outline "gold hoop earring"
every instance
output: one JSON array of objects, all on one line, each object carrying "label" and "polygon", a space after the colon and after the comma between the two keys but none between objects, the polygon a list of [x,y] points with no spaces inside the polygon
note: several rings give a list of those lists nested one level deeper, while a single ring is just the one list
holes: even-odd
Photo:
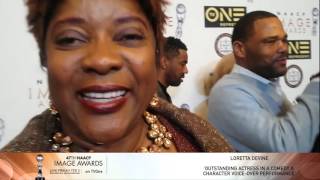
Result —
[{"label": "gold hoop earring", "polygon": [[154,95],[151,100],[150,105],[152,107],[158,107],[159,105],[159,99],[157,95],[158,94],[154,94]]},{"label": "gold hoop earring", "polygon": [[52,115],[57,115],[59,113],[55,106],[53,104],[51,100],[49,102],[49,109]]}]

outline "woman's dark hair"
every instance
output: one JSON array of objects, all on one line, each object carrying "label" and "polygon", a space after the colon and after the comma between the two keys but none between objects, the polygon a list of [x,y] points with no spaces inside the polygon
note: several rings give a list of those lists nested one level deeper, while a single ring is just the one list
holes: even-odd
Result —
[{"label": "woman's dark hair", "polygon": [[[41,63],[42,67],[46,67],[45,42],[46,35],[49,24],[56,12],[59,6],[65,0],[26,0],[25,3],[28,9],[27,22],[29,27],[29,31],[33,34],[38,44]],[[135,0],[138,2],[152,27],[154,34],[156,42],[156,47],[157,57],[158,59],[162,50],[163,38],[164,26],[166,22],[166,16],[164,13],[164,6],[167,5],[166,0]]]}]

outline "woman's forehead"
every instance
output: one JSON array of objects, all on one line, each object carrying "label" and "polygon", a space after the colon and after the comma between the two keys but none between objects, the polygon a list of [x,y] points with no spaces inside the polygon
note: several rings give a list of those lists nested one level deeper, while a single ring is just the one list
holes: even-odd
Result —
[{"label": "woman's forehead", "polygon": [[75,16],[80,17],[89,21],[93,21],[104,22],[120,17],[132,16],[136,16],[144,21],[148,21],[147,20],[138,2],[134,0],[65,0],[61,5],[55,16],[60,18],[64,16]]}]

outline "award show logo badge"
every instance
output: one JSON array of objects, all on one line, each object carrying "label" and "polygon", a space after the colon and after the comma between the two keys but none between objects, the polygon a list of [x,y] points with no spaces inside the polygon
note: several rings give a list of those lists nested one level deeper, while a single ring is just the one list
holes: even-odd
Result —
[{"label": "award show logo badge", "polygon": [[234,26],[237,22],[242,17],[246,14],[246,7],[240,7],[212,6],[205,6],[204,8],[205,22],[205,27],[234,27]]},{"label": "award show logo badge", "polygon": [[311,41],[309,40],[289,40],[288,43],[288,59],[311,59]]},{"label": "award show logo badge", "polygon": [[318,26],[319,22],[319,9],[317,8],[313,8],[312,13],[313,18],[312,19],[312,25],[313,23],[312,31],[312,35],[315,36],[317,35]]},{"label": "award show logo badge", "polygon": [[232,48],[232,41],[231,37],[232,38],[231,34],[225,33],[220,34],[216,39],[215,42],[215,50],[217,54],[221,57],[225,56],[225,55],[229,54],[233,51]]},{"label": "award show logo badge", "polygon": [[36,178],[35,176],[35,180],[45,180],[45,176],[44,178],[42,174],[42,169],[43,165],[42,163],[44,159],[44,157],[40,154],[36,156],[37,164],[38,174]]},{"label": "award show logo badge", "polygon": [[290,65],[288,68],[287,73],[286,73],[284,78],[285,80],[285,82],[289,87],[294,88],[298,87],[301,83],[303,78],[303,73],[300,67],[296,65]]},{"label": "award show logo badge", "polygon": [[177,23],[176,34],[176,38],[180,39],[182,35],[182,26],[185,20],[186,14],[186,7],[185,5],[180,3],[180,4],[177,5],[176,8]]}]

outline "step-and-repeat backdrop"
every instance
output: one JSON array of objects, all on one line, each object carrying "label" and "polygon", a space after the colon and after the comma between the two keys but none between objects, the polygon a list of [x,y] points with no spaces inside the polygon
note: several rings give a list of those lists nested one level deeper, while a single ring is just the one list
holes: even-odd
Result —
[{"label": "step-and-repeat backdrop", "polygon": [[[289,99],[294,101],[295,97],[301,93],[308,82],[311,75],[319,71],[319,1],[315,0],[229,0],[218,1],[206,0],[170,0],[171,4],[167,9],[167,14],[170,18],[167,28],[166,35],[181,38],[188,47],[189,61],[188,65],[189,71],[180,87],[170,87],[168,92],[172,95],[173,103],[179,107],[183,106],[204,117],[206,113],[206,96],[203,88],[204,80],[212,70],[221,57],[232,52],[231,41],[232,28],[239,19],[248,12],[256,10],[265,10],[276,14],[281,20],[288,34],[289,44],[289,58],[288,65],[289,69],[285,77],[281,78],[281,84]],[[25,21],[26,9],[22,0],[0,0],[0,81],[1,85],[0,94],[0,148],[21,131],[31,117],[39,113],[48,107],[48,93],[45,69],[40,69],[37,46],[32,36],[27,31],[27,26]]]}]

